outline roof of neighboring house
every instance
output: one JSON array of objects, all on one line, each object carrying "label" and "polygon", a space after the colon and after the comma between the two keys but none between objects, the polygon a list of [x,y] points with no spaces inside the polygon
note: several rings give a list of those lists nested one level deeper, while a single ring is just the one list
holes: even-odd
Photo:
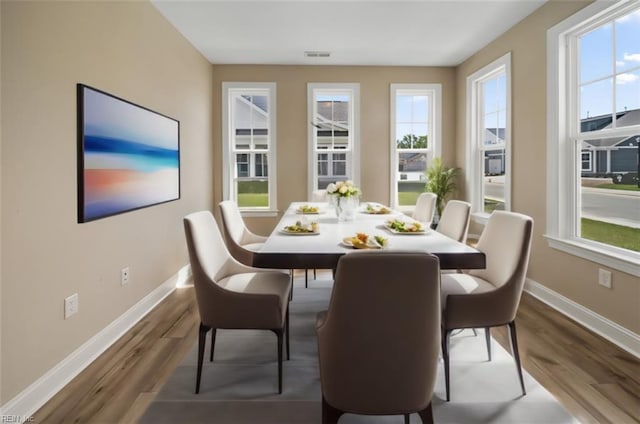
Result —
[{"label": "roof of neighboring house", "polygon": [[[586,140],[582,142],[582,149],[597,148],[604,148],[622,145],[637,145],[638,142],[636,138],[640,135],[632,135],[634,136],[615,137],[601,138]],[[618,113],[616,119],[618,127],[636,125],[640,123],[640,108],[632,110]],[[585,122],[594,122],[601,123],[607,121],[606,125],[596,129],[601,129],[610,128],[612,124],[612,119],[611,115],[604,115],[585,119],[581,121],[581,128],[584,132],[585,126],[584,127]]]},{"label": "roof of neighboring house", "polygon": [[313,123],[317,128],[324,129],[333,129],[337,127],[348,129],[349,107],[349,102],[333,101],[317,101],[317,113]]}]

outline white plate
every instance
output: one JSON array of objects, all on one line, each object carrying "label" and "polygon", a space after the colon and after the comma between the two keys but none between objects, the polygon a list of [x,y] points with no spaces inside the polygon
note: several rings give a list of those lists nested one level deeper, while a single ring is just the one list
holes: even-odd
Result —
[{"label": "white plate", "polygon": [[428,233],[426,230],[417,231],[413,232],[407,231],[398,231],[389,227],[385,225],[384,226],[385,229],[393,234],[400,235],[424,235]]},{"label": "white plate", "polygon": [[378,244],[374,241],[370,240],[369,239],[365,247],[356,247],[352,244],[351,239],[351,237],[346,237],[339,243],[345,247],[349,247],[357,249],[382,249],[383,247]]},{"label": "white plate", "polygon": [[282,234],[298,236],[302,236],[317,235],[321,233],[317,232],[295,232],[289,231],[283,228],[278,231]]}]

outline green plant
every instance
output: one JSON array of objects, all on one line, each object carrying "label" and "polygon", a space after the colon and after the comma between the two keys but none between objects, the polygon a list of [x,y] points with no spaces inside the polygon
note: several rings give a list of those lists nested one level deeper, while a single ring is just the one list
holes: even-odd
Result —
[{"label": "green plant", "polygon": [[456,182],[460,169],[458,168],[452,168],[444,166],[441,159],[437,157],[432,160],[431,164],[426,171],[427,181],[426,186],[426,190],[437,195],[436,208],[438,214],[440,217],[447,200],[456,189]]}]

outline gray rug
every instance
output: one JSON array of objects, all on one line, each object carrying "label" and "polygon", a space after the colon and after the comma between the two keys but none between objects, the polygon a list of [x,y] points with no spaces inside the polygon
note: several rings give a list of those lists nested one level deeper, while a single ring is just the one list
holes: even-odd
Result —
[{"label": "gray rug", "polygon": [[[318,273],[318,280],[310,279],[310,287],[305,289],[301,278],[296,280],[291,308],[291,359],[283,364],[283,395],[277,395],[277,368],[276,337],[272,332],[247,330],[241,331],[219,330],[216,342],[214,363],[208,361],[209,339],[199,395],[194,394],[197,358],[196,345],[169,379],[140,421],[144,423],[286,424],[321,423],[321,393],[318,369],[315,330],[315,319],[317,312],[326,309],[331,289],[330,273]],[[493,360],[488,362],[483,332],[479,332],[477,337],[466,331],[451,337],[451,402],[445,402],[443,369],[440,363],[433,401],[435,422],[440,423],[542,423],[546,424],[578,422],[541,386],[525,372],[526,397],[521,395],[516,369],[512,357],[493,340]],[[347,414],[340,419],[340,424],[377,423],[403,423],[403,416],[370,417]],[[411,414],[411,423],[420,423],[419,416]]]}]

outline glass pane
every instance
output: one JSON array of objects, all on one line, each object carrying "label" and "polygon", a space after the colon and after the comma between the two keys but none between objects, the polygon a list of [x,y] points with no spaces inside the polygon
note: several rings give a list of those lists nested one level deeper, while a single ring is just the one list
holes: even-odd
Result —
[{"label": "glass pane", "polygon": [[237,192],[238,207],[269,207],[268,183],[268,179],[249,179],[251,180],[236,181]]},{"label": "glass pane", "polygon": [[413,96],[413,103],[412,122],[417,123],[424,123],[428,122],[428,100],[427,96]]},{"label": "glass pane", "polygon": [[[428,128],[427,124],[415,123],[417,124],[413,124],[412,129],[412,133],[416,135],[418,138],[422,137],[424,138],[428,133]],[[418,146],[414,146],[414,148],[421,148]]]},{"label": "glass pane", "polygon": [[484,147],[498,145],[504,143],[504,128],[499,128],[499,113],[495,113],[487,114],[484,118],[484,128],[482,136],[484,138],[482,139]]},{"label": "glass pane", "polygon": [[412,110],[412,96],[404,95],[397,95],[396,98],[396,122],[411,122]]},{"label": "glass pane", "polygon": [[[583,83],[608,76],[613,75],[613,53],[612,48],[613,44],[612,37],[613,24],[607,24],[584,35],[579,38],[580,66],[580,82]],[[591,116],[595,116],[593,112]]]},{"label": "glass pane", "polygon": [[411,124],[397,124],[396,129],[396,140],[398,148],[409,148],[410,142],[408,141],[411,137],[413,129]]},{"label": "glass pane", "polygon": [[[630,191],[640,192],[637,169],[637,141],[635,136],[587,140],[582,143],[578,158],[582,164],[580,196],[581,200],[579,237],[635,251],[640,251],[640,196],[631,195]],[[591,156],[591,171],[584,172],[585,162]]]},{"label": "glass pane", "polygon": [[619,72],[627,70],[640,65],[640,39],[638,35],[640,32],[640,9],[633,13],[618,19],[615,24],[616,36],[616,71]]},{"label": "glass pane", "polygon": [[263,154],[256,154],[255,157],[255,176],[258,177],[268,177],[268,160],[267,155]]},{"label": "glass pane", "polygon": [[398,157],[397,181],[398,197],[398,201],[399,205],[415,205],[418,195],[425,191],[426,178],[425,173],[427,165],[427,153],[400,153]]},{"label": "glass pane", "polygon": [[[583,125],[582,132],[600,129],[607,127],[611,122],[613,95],[612,91],[613,79],[611,78],[605,80],[581,86],[580,89],[580,118]],[[587,119],[595,125],[585,125]]]},{"label": "glass pane", "polygon": [[485,114],[497,111],[498,107],[498,93],[497,78],[492,79],[487,81],[482,84],[483,107]]},{"label": "glass pane", "polygon": [[502,72],[497,78],[497,83],[496,81],[497,89],[497,104],[498,110],[506,110],[506,74]]},{"label": "glass pane", "polygon": [[640,71],[621,74],[616,77],[616,108],[617,115],[616,127],[622,127],[636,125],[640,125]]},{"label": "glass pane", "polygon": [[484,208],[484,212],[489,213],[495,210],[504,210],[505,206],[505,190],[504,186],[505,182],[505,149],[497,149],[495,150],[488,150],[484,152],[484,169],[483,190],[484,196],[483,200]]}]

